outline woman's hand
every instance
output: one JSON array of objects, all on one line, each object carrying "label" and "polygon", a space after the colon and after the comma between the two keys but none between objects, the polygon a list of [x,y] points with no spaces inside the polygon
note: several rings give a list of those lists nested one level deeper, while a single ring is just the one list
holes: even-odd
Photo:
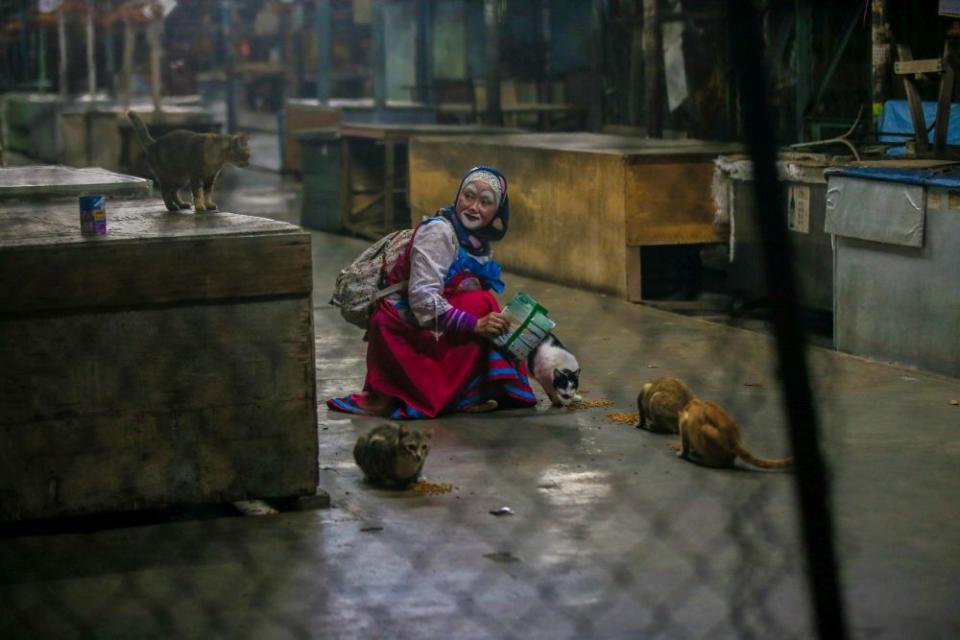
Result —
[{"label": "woman's hand", "polygon": [[477,334],[490,339],[493,339],[507,332],[510,326],[510,319],[504,314],[495,312],[491,312],[485,316],[479,318],[473,331]]}]

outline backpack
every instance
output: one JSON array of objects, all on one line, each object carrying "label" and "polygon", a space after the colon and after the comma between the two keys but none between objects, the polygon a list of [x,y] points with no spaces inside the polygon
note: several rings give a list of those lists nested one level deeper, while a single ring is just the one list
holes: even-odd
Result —
[{"label": "backpack", "polygon": [[387,272],[404,253],[415,232],[415,228],[395,231],[380,239],[364,251],[347,267],[338,274],[331,304],[340,308],[341,316],[350,323],[366,330],[370,316],[379,300],[389,294],[403,290],[407,284],[406,280],[387,287],[383,287]]}]

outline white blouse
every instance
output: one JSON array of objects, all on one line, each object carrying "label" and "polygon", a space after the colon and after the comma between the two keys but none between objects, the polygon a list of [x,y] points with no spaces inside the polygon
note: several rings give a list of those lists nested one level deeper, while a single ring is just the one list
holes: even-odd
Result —
[{"label": "white blouse", "polygon": [[[410,274],[407,293],[409,306],[418,324],[425,328],[434,328],[438,318],[448,311],[451,307],[450,303],[443,297],[444,281],[450,268],[456,260],[459,252],[459,245],[453,225],[446,218],[441,219],[421,226],[416,233],[410,255]],[[475,278],[469,278],[460,283],[457,290],[471,290],[480,288],[480,282]],[[483,263],[490,260],[490,256],[474,256],[478,262]]]}]

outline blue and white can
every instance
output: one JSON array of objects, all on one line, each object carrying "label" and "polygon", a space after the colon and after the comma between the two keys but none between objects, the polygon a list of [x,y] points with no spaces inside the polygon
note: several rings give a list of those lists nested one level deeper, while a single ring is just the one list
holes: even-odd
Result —
[{"label": "blue and white can", "polygon": [[92,196],[81,196],[79,200],[81,229],[81,233],[85,235],[105,235],[107,232],[105,196],[101,195],[96,195]]}]

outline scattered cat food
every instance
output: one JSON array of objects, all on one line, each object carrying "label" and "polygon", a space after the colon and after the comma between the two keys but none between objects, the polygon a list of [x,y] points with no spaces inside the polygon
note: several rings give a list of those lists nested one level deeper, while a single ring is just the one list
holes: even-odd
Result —
[{"label": "scattered cat food", "polygon": [[619,412],[617,413],[613,413],[607,414],[607,420],[613,423],[630,425],[631,426],[635,426],[639,420],[639,412]]},{"label": "scattered cat food", "polygon": [[602,399],[590,400],[581,400],[571,403],[567,408],[570,410],[578,410],[594,408],[602,408],[611,406],[615,403],[612,400],[600,398]]},{"label": "scattered cat food", "polygon": [[489,513],[495,516],[514,515],[514,513],[510,507],[506,506],[503,506],[497,509],[491,510],[490,509]]},{"label": "scattered cat food", "polygon": [[362,532],[378,532],[383,530],[385,528],[382,526],[366,526],[368,527],[363,527],[359,530]]},{"label": "scattered cat food", "polygon": [[745,382],[742,386],[749,387],[760,387],[764,386],[761,383],[757,382]]},{"label": "scattered cat food", "polygon": [[430,495],[445,494],[451,492],[455,486],[449,483],[435,483],[422,480],[414,484],[410,487],[416,492]]},{"label": "scattered cat food", "polygon": [[649,364],[648,363],[647,368],[651,369],[655,369],[660,367],[659,366],[655,364]]},{"label": "scattered cat food", "polygon": [[953,400],[950,400],[950,404],[954,406],[960,406],[960,400],[955,399],[951,399]]}]

